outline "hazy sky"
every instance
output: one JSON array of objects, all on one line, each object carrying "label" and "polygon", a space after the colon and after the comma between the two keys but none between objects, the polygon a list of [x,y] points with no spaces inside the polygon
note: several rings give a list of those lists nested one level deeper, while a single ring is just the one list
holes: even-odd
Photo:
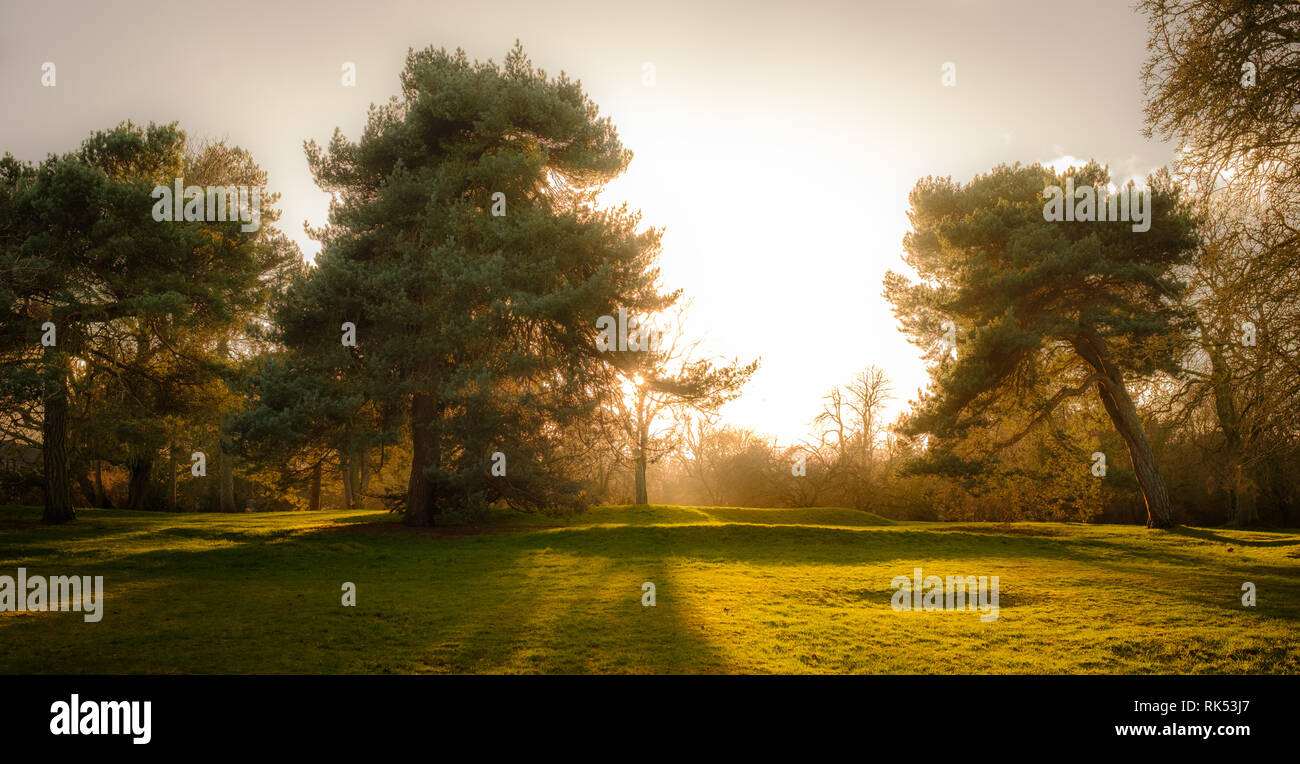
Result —
[{"label": "hazy sky", "polygon": [[[336,126],[357,138],[369,104],[394,96],[408,47],[463,47],[472,58],[501,60],[518,37],[537,67],[579,79],[636,157],[605,197],[643,210],[645,224],[666,227],[662,267],[667,288],[684,287],[694,306],[691,316],[713,352],[763,362],[743,397],[726,408],[726,420],[791,442],[804,436],[826,390],[872,362],[884,366],[895,381],[897,412],[926,380],[917,352],[901,335],[880,290],[884,271],[899,267],[908,191],[924,175],[941,175],[964,181],[1003,162],[1049,162],[1066,155],[1107,162],[1118,179],[1170,162],[1171,148],[1142,138],[1141,66],[1145,56],[1145,21],[1124,0],[996,2],[992,0],[815,2],[412,2],[108,3],[0,0],[0,149],[27,160],[74,149],[89,133],[129,118],[140,123],[177,121],[194,137],[223,137],[250,150],[281,196],[282,226],[310,258],[319,249],[303,232],[301,223],[324,224],[328,197],[313,185],[300,147],[306,138],[326,142]],[[357,65],[356,88],[339,84],[343,62]],[[56,64],[57,86],[41,87],[42,63]],[[955,64],[956,87],[939,83],[944,62]],[[646,84],[646,63],[653,65],[654,84]]]}]

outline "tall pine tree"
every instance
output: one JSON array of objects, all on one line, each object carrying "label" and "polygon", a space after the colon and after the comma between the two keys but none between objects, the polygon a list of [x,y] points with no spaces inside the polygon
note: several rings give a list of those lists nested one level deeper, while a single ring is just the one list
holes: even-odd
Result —
[{"label": "tall pine tree", "polygon": [[[596,321],[620,308],[642,313],[665,308],[675,297],[656,290],[659,231],[638,231],[639,214],[596,207],[596,196],[606,183],[624,171],[632,157],[576,81],[535,70],[517,43],[501,66],[432,48],[410,53],[401,80],[402,97],[372,110],[361,140],[350,143],[337,131],[326,150],[308,142],[308,161],[318,184],[333,195],[329,226],[316,233],[323,246],[315,269],[291,288],[278,313],[279,337],[293,357],[340,383],[334,395],[355,394],[378,407],[376,420],[409,433],[412,459],[404,519],[412,525],[430,525],[438,518],[480,515],[492,500],[527,509],[580,505],[584,498],[558,443],[567,424],[590,414],[599,395],[615,388],[613,371],[595,348]],[[343,344],[345,323],[355,327],[355,345]],[[269,389],[262,402],[278,397]]]}]

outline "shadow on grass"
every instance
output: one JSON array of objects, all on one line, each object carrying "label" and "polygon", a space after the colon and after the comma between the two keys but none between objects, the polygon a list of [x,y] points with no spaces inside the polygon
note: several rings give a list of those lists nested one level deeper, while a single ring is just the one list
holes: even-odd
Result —
[{"label": "shadow on grass", "polygon": [[[1255,540],[1225,537],[1209,529],[1178,526],[1167,532],[1177,535],[1225,544],[1229,546],[1252,547],[1269,547],[1300,546],[1300,539]],[[1239,530],[1246,532],[1268,532],[1244,528]]]},{"label": "shadow on grass", "polygon": [[[1237,610],[1219,586],[1237,575],[1269,576],[1268,597],[1297,600],[1296,568],[1231,561],[1216,569],[1213,560],[1184,551],[1198,546],[1163,534],[1098,538],[997,533],[996,527],[971,529],[903,527],[877,530],[741,523],[722,525],[663,525],[544,527],[489,534],[434,537],[416,532],[330,534],[324,526],[286,537],[273,528],[233,534],[228,526],[147,529],[165,548],[116,548],[117,556],[70,572],[106,575],[108,628],[93,654],[76,656],[68,649],[42,657],[42,645],[62,644],[80,619],[38,616],[7,620],[0,626],[11,651],[0,659],[0,670],[114,673],[156,671],[254,672],[373,671],[713,672],[727,669],[725,652],[700,623],[701,590],[683,590],[675,575],[694,563],[837,566],[899,562],[899,574],[909,573],[913,561],[1005,559],[1078,562],[1127,577],[1148,578],[1155,596]],[[105,519],[77,530],[33,534],[4,550],[7,555],[46,555],[48,543],[110,536],[121,529]],[[835,576],[827,573],[828,591],[810,590],[806,595],[829,606],[887,600],[885,585],[834,590]],[[1252,546],[1292,546],[1290,539],[1249,543],[1196,529],[1172,536]],[[358,582],[358,608],[341,608],[338,585],[344,580]],[[1007,581],[1002,610],[1035,601],[1032,591],[1022,596]],[[57,549],[37,564],[76,565],[76,554]],[[641,582],[657,585],[657,607],[641,607]],[[1295,623],[1300,611],[1286,606],[1267,615]],[[1172,575],[1149,567],[1155,561],[1190,568]],[[127,531],[140,532],[134,516]]]},{"label": "shadow on grass", "polygon": [[[74,572],[106,576],[105,616],[93,652],[72,648],[83,624],[65,614],[37,614],[0,621],[0,634],[8,649],[0,661],[0,673],[256,673],[437,672],[654,673],[708,671],[723,665],[722,652],[689,622],[689,608],[673,599],[672,551],[655,545],[671,539],[652,533],[637,556],[596,558],[578,549],[528,542],[538,535],[529,533],[438,539],[416,536],[306,533],[287,538],[276,533],[236,536],[224,528],[155,529],[157,542],[184,546],[124,550],[119,557],[71,568]],[[31,567],[76,565],[65,549],[57,556],[33,558]],[[341,607],[340,582],[357,582],[358,607]],[[640,585],[648,579],[659,587],[655,608],[642,607]],[[14,551],[29,559],[34,544]]]},{"label": "shadow on grass", "polygon": [[963,559],[997,556],[1033,556],[1058,559],[1069,559],[1074,553],[1052,540],[1034,537],[992,538],[986,534],[960,533],[910,529],[883,531],[777,525],[731,524],[723,525],[635,526],[592,526],[527,534],[519,538],[519,543],[531,547],[551,547],[575,553],[625,557],[645,555],[649,549],[663,549],[674,555],[712,562],[734,562],[779,565],[880,563],[892,560]]}]

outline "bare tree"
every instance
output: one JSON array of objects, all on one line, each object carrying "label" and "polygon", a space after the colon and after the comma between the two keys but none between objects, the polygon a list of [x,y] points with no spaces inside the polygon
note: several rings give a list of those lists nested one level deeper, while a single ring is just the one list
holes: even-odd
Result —
[{"label": "bare tree", "polygon": [[805,448],[826,472],[828,480],[835,484],[843,496],[858,508],[865,508],[869,502],[869,494],[879,475],[879,459],[888,429],[883,420],[885,404],[892,398],[892,388],[885,370],[872,364],[857,375],[846,385],[833,387],[826,396],[823,410],[814,420],[818,439],[816,444],[806,443]]},{"label": "bare tree", "polygon": [[602,412],[610,447],[629,458],[635,475],[635,504],[648,504],[647,467],[654,464],[681,446],[688,417],[713,418],[721,406],[739,395],[741,388],[758,367],[757,361],[746,364],[699,357],[700,340],[687,340],[684,332],[687,306],[683,304],[670,316],[660,316],[650,348],[609,353],[622,383],[621,394],[612,395]]}]

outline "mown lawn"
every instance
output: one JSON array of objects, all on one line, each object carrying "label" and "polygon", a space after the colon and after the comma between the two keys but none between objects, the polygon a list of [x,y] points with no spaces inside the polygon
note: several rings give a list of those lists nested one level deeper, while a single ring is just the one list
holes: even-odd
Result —
[{"label": "mown lawn", "polygon": [[[35,508],[0,508],[0,575],[103,575],[106,613],[100,623],[85,623],[76,612],[0,613],[0,673],[521,673],[1297,673],[1300,669],[1300,533],[1199,529],[1160,532],[1134,527],[1045,524],[893,523],[868,514],[842,509],[783,510],[658,507],[600,508],[567,523],[503,511],[486,528],[404,529],[382,512],[181,515],[85,510],[71,526],[46,527]],[[894,612],[890,581],[917,566],[930,575],[1000,575],[1000,618],[985,624],[976,612]],[[1248,580],[1257,586],[1258,607],[1241,606],[1241,585]],[[357,607],[341,606],[341,585],[357,584]],[[641,584],[656,584],[657,606],[643,608]]]}]

